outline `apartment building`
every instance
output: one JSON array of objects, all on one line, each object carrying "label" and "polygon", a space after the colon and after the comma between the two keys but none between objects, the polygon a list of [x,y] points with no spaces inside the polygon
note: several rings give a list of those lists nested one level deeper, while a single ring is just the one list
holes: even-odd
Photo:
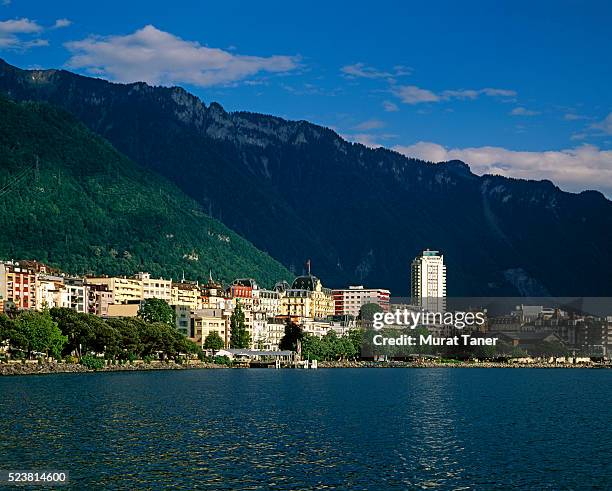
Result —
[{"label": "apartment building", "polygon": [[221,309],[199,309],[191,313],[191,323],[189,335],[190,339],[202,346],[207,336],[212,332],[216,332],[224,341],[225,347],[229,347],[229,343],[230,335],[229,331],[230,327],[229,321],[231,313],[229,310]]},{"label": "apartment building", "polygon": [[113,294],[114,303],[119,304],[138,303],[144,298],[142,282],[139,278],[117,277],[88,277],[85,282],[90,285],[100,285],[105,286],[107,290]]},{"label": "apartment building", "polygon": [[446,308],[446,268],[443,255],[438,251],[426,249],[412,261],[411,268],[411,295],[413,303],[431,311],[444,311]]},{"label": "apartment building", "polygon": [[114,303],[114,296],[113,292],[107,289],[106,285],[98,285],[88,284],[88,313],[103,317],[109,317],[109,306]]},{"label": "apartment building", "polygon": [[203,308],[202,303],[202,297],[200,288],[197,283],[185,282],[179,283],[172,283],[171,292],[171,299],[170,304],[176,306],[185,306],[192,310],[194,310]]},{"label": "apartment building", "polygon": [[27,310],[36,308],[36,273],[35,269],[23,265],[19,262],[8,261],[0,263],[0,307],[3,311],[9,302],[14,308]]},{"label": "apartment building", "polygon": [[64,277],[56,275],[39,274],[37,277],[36,286],[36,309],[39,310],[46,308],[62,307],[67,301],[64,285]]},{"label": "apartment building", "polygon": [[390,291],[385,289],[372,289],[366,288],[361,285],[356,286],[349,286],[348,289],[337,289],[332,291],[334,301],[335,315],[339,316],[346,315],[350,315],[355,317],[359,316],[360,310],[363,305],[370,303],[374,303],[378,305],[385,311],[389,311]]},{"label": "apartment building", "polygon": [[142,281],[142,300],[154,298],[165,300],[169,305],[172,301],[172,281],[161,278],[151,278],[150,273],[141,272],[135,275],[135,279]]}]

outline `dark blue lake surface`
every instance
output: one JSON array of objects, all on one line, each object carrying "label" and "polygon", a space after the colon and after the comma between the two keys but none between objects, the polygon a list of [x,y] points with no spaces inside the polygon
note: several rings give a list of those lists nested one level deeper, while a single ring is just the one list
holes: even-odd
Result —
[{"label": "dark blue lake surface", "polygon": [[552,489],[612,489],[612,371],[568,369],[438,369],[425,369],[211,370],[49,375],[0,378],[0,469],[68,469],[73,489],[196,488],[225,489]]}]

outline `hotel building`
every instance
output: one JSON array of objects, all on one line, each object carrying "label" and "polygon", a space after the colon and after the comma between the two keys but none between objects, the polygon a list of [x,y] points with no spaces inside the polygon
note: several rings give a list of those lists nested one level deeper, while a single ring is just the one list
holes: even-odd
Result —
[{"label": "hotel building", "polygon": [[417,305],[431,311],[444,311],[446,307],[446,267],[444,263],[443,255],[438,251],[426,249],[412,261],[411,270],[411,292],[412,302]]},{"label": "hotel building", "polygon": [[320,280],[316,277],[312,275],[304,275],[296,278],[293,282],[290,289],[287,289],[281,299],[281,315],[285,316],[296,317],[300,319],[325,319],[330,316],[334,315],[335,310],[332,292],[329,288],[324,288]]},{"label": "hotel building", "polygon": [[335,308],[335,315],[339,316],[350,315],[355,317],[359,316],[361,307],[366,304],[370,303],[374,303],[378,305],[385,311],[389,310],[390,291],[383,289],[370,289],[360,286],[351,286],[347,289],[338,289],[332,291]]}]

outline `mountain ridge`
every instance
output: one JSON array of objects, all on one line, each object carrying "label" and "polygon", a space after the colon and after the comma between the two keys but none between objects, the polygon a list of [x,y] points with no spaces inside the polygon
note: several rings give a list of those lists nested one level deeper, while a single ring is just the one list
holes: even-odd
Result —
[{"label": "mountain ridge", "polygon": [[16,102],[0,97],[0,206],[3,212],[0,217],[0,257],[4,259],[37,259],[75,274],[133,274],[139,271],[148,271],[154,275],[179,278],[185,273],[189,279],[205,281],[211,269],[217,278],[230,282],[235,276],[252,275],[270,287],[276,280],[290,277],[287,270],[220,223],[207,217],[199,205],[162,178],[130,161],[99,136],[92,133],[72,116],[60,109],[43,103]]},{"label": "mountain ridge", "polygon": [[523,286],[531,283],[533,293],[600,295],[610,294],[612,282],[576,266],[582,247],[594,252],[598,259],[588,258],[585,268],[612,272],[612,255],[608,247],[612,242],[612,203],[596,190],[569,194],[547,180],[529,181],[492,175],[476,176],[463,161],[432,163],[406,157],[389,149],[370,149],[358,143],[347,142],[332,130],[304,121],[295,121],[243,111],[226,112],[219,103],[206,104],[182,88],[152,87],[144,83],[118,84],[61,71],[27,71],[5,64],[0,66],[0,90],[19,100],[43,100],[63,107],[139,164],[164,175],[216,217],[298,273],[301,263],[311,257],[315,270],[331,287],[359,283],[391,288],[396,295],[408,295],[409,261],[421,250],[428,247],[444,251],[449,269],[449,295],[495,295],[530,294]]}]

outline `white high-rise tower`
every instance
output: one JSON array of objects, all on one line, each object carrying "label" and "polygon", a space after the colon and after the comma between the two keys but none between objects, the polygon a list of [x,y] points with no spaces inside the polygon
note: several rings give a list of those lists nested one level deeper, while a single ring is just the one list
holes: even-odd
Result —
[{"label": "white high-rise tower", "polygon": [[413,303],[421,306],[427,310],[434,311],[444,311],[446,306],[446,267],[443,260],[443,255],[438,251],[426,249],[412,261],[411,268],[411,295]]}]

